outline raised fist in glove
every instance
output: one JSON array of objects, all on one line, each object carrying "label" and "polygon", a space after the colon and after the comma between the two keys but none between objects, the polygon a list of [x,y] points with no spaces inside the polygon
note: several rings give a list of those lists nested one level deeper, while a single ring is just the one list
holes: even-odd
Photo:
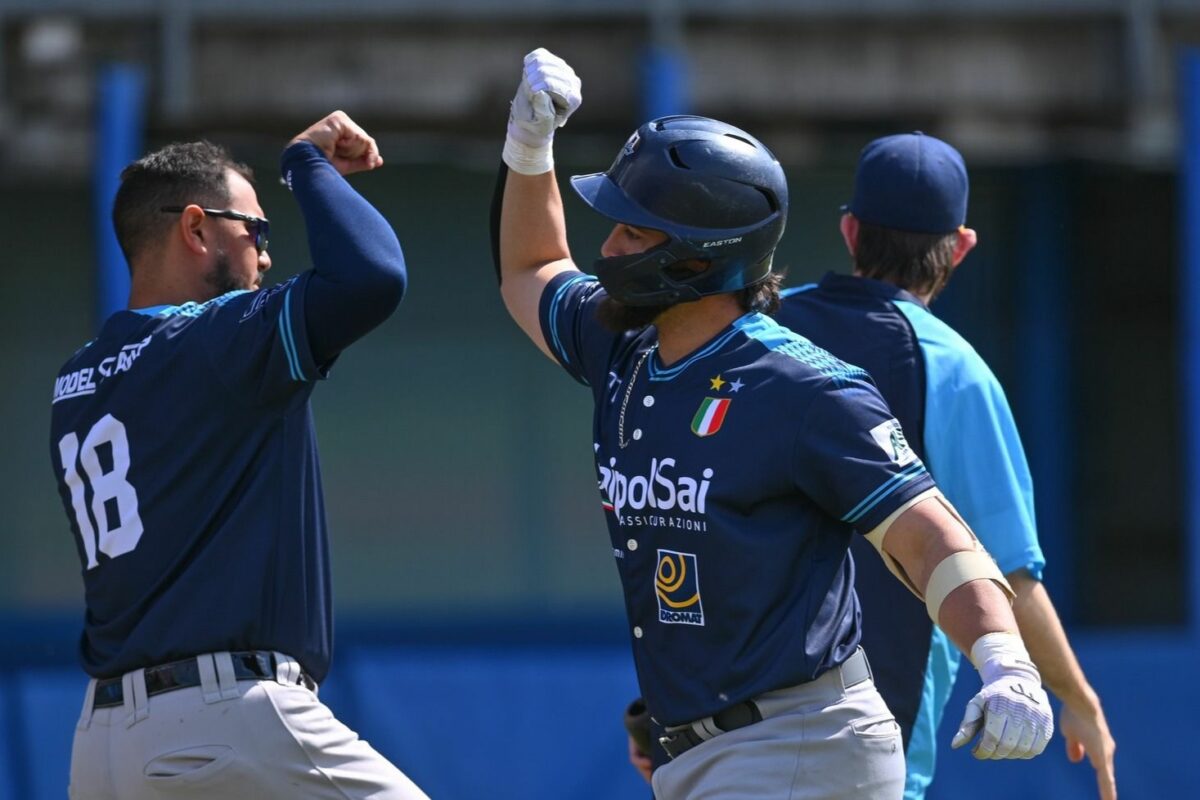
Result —
[{"label": "raised fist in glove", "polygon": [[538,48],[525,56],[522,79],[511,105],[503,159],[510,169],[522,174],[532,175],[545,173],[553,168],[552,142],[555,129],[562,126],[581,103],[581,81],[567,62],[543,48]]},{"label": "raised fist in glove", "polygon": [[953,749],[968,744],[982,728],[982,736],[972,752],[977,759],[1026,759],[1039,755],[1045,748],[1053,733],[1053,715],[1037,669],[1031,661],[1021,639],[1011,633],[991,633],[981,637],[972,648],[971,661],[978,666],[983,683],[981,690],[969,703],[965,715],[951,744]]}]

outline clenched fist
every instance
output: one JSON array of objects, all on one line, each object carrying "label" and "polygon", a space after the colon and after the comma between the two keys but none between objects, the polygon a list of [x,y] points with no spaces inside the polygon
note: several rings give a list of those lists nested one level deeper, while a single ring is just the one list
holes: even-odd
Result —
[{"label": "clenched fist", "polygon": [[969,702],[965,715],[951,744],[952,748],[958,748],[966,744],[982,729],[982,737],[972,752],[978,759],[1026,759],[1039,755],[1045,748],[1053,733],[1053,715],[1037,669],[1029,660],[1023,644],[1016,635],[993,632],[982,637],[972,649],[972,661],[978,663],[983,685],[979,693]]},{"label": "clenched fist", "polygon": [[375,140],[341,110],[335,111],[296,136],[291,142],[307,141],[318,147],[342,176],[358,172],[372,170],[382,165],[383,161]]},{"label": "clenched fist", "polygon": [[570,66],[564,60],[543,48],[538,48],[525,56],[521,81],[511,105],[507,136],[503,156],[505,163],[513,170],[522,174],[541,174],[553,168],[552,143],[555,129],[562,126],[581,103],[581,81]]}]

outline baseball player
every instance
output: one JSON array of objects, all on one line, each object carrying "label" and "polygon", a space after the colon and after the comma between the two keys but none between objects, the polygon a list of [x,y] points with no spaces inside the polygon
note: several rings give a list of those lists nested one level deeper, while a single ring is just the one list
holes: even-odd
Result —
[{"label": "baseball player", "polygon": [[[956,149],[937,138],[917,133],[883,137],[864,147],[856,172],[853,196],[841,220],[841,231],[854,264],[854,275],[828,274],[818,283],[783,291],[777,321],[843,359],[866,369],[907,433],[907,441],[996,561],[1015,591],[1014,614],[1031,655],[1046,684],[1064,702],[1060,723],[1072,761],[1090,755],[1102,800],[1117,798],[1112,759],[1115,748],[1099,699],[1080,668],[1039,576],[1045,564],[1035,529],[1031,479],[1013,417],[998,381],[973,348],[927,308],[977,242],[976,231],[965,227],[969,184],[965,163]],[[855,585],[863,610],[862,644],[872,655],[876,685],[901,726],[907,754],[906,800],[921,800],[933,777],[936,748],[935,736],[959,666],[959,654],[941,630],[889,575],[864,541],[856,538],[851,545],[856,567]],[[648,777],[649,758],[633,755],[635,765]]]},{"label": "baseball player", "polygon": [[[1114,744],[1098,697],[1079,666],[1040,577],[1045,564],[1036,533],[1032,483],[1021,442],[1006,397],[993,373],[970,345],[929,311],[929,306],[976,243],[976,231],[965,227],[969,184],[965,163],[956,148],[936,138],[917,133],[884,137],[866,145],[857,166],[853,197],[842,218],[841,231],[854,265],[854,276],[829,274],[817,284],[786,290],[776,320],[844,359],[868,370],[909,437],[908,442],[1001,568],[1015,592],[1014,615],[1046,686],[1064,702],[1060,722],[1070,757],[1077,762],[1086,751],[1095,767],[1101,799],[1115,800]],[[959,665],[959,653],[919,607],[906,599],[857,541],[851,546],[859,572],[855,580],[864,616],[863,644],[870,653],[888,653],[887,661],[876,664],[875,682],[904,731],[907,761],[906,800],[921,800],[933,776],[936,747],[935,735]]]},{"label": "baseball player", "polygon": [[580,104],[580,82],[566,63],[541,48],[529,54],[513,104],[505,145],[497,231],[501,291],[512,316],[540,349],[593,391],[594,447],[601,495],[626,600],[635,662],[648,709],[665,730],[660,742],[671,760],[653,774],[658,798],[899,798],[905,783],[900,729],[875,689],[860,641],[849,546],[851,525],[866,537],[980,670],[985,684],[969,705],[957,742],[983,731],[975,752],[986,758],[1034,757],[1052,733],[1051,708],[1011,616],[1008,583],[940,493],[867,376],[765,317],[778,298],[770,263],[786,219],[787,188],[780,165],[762,144],[741,129],[702,117],[668,117],[646,123],[630,137],[607,172],[571,179],[583,201],[615,222],[592,276],[578,272],[568,250],[552,155],[553,133]]},{"label": "baseball player", "polygon": [[341,351],[384,320],[396,307],[406,288],[406,268],[396,235],[381,216],[342,177],[382,165],[375,141],[342,112],[335,112],[298,135],[282,153],[282,172],[305,217],[314,269],[264,289],[269,229],[246,167],[209,142],[170,145],[126,167],[113,207],[114,226],[132,273],[129,309],[117,312],[59,371],[52,398],[51,457],[81,561],[87,605],[80,657],[90,679],[74,738],[69,793],[74,800],[134,800],[165,797],[344,798],[426,798],[409,779],[335,718],[315,693],[329,666],[332,632],[328,547],[310,397]]}]

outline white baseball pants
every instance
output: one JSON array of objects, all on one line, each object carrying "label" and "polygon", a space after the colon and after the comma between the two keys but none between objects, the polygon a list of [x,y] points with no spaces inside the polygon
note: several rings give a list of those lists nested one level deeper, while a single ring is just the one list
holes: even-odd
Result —
[{"label": "white baseball pants", "polygon": [[202,686],[178,689],[147,698],[141,669],[124,675],[124,705],[93,710],[95,680],[90,682],[74,739],[69,790],[70,800],[160,800],[164,798],[328,798],[332,800],[429,800],[424,792],[354,732],[338,721],[312,690],[297,684],[300,668],[295,660],[277,653],[277,680],[235,681],[228,652],[196,657],[212,661],[201,668]]},{"label": "white baseball pants", "polygon": [[810,683],[766,693],[754,699],[765,719],[718,735],[691,748],[653,772],[653,787],[657,800],[685,800],[689,798],[723,800],[901,800],[905,782],[905,762],[900,728],[870,679],[844,688],[840,669],[833,669]]}]

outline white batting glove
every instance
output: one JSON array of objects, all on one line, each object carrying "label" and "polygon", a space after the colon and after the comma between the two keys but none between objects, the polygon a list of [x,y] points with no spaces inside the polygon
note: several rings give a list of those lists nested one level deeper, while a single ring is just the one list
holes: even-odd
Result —
[{"label": "white batting glove", "polygon": [[958,748],[968,743],[982,728],[983,734],[972,753],[978,759],[1027,759],[1039,755],[1045,748],[1053,733],[1053,715],[1036,666],[1032,663],[1020,637],[1010,633],[991,633],[981,637],[971,648],[971,661],[978,666],[983,683],[981,690],[969,703],[964,717],[951,743],[951,748]]},{"label": "white batting glove", "polygon": [[507,136],[502,157],[510,169],[522,174],[533,175],[548,172],[553,168],[552,143],[555,129],[564,125],[568,118],[581,104],[581,81],[567,62],[543,48],[538,48],[525,56],[523,76],[511,105]]}]

